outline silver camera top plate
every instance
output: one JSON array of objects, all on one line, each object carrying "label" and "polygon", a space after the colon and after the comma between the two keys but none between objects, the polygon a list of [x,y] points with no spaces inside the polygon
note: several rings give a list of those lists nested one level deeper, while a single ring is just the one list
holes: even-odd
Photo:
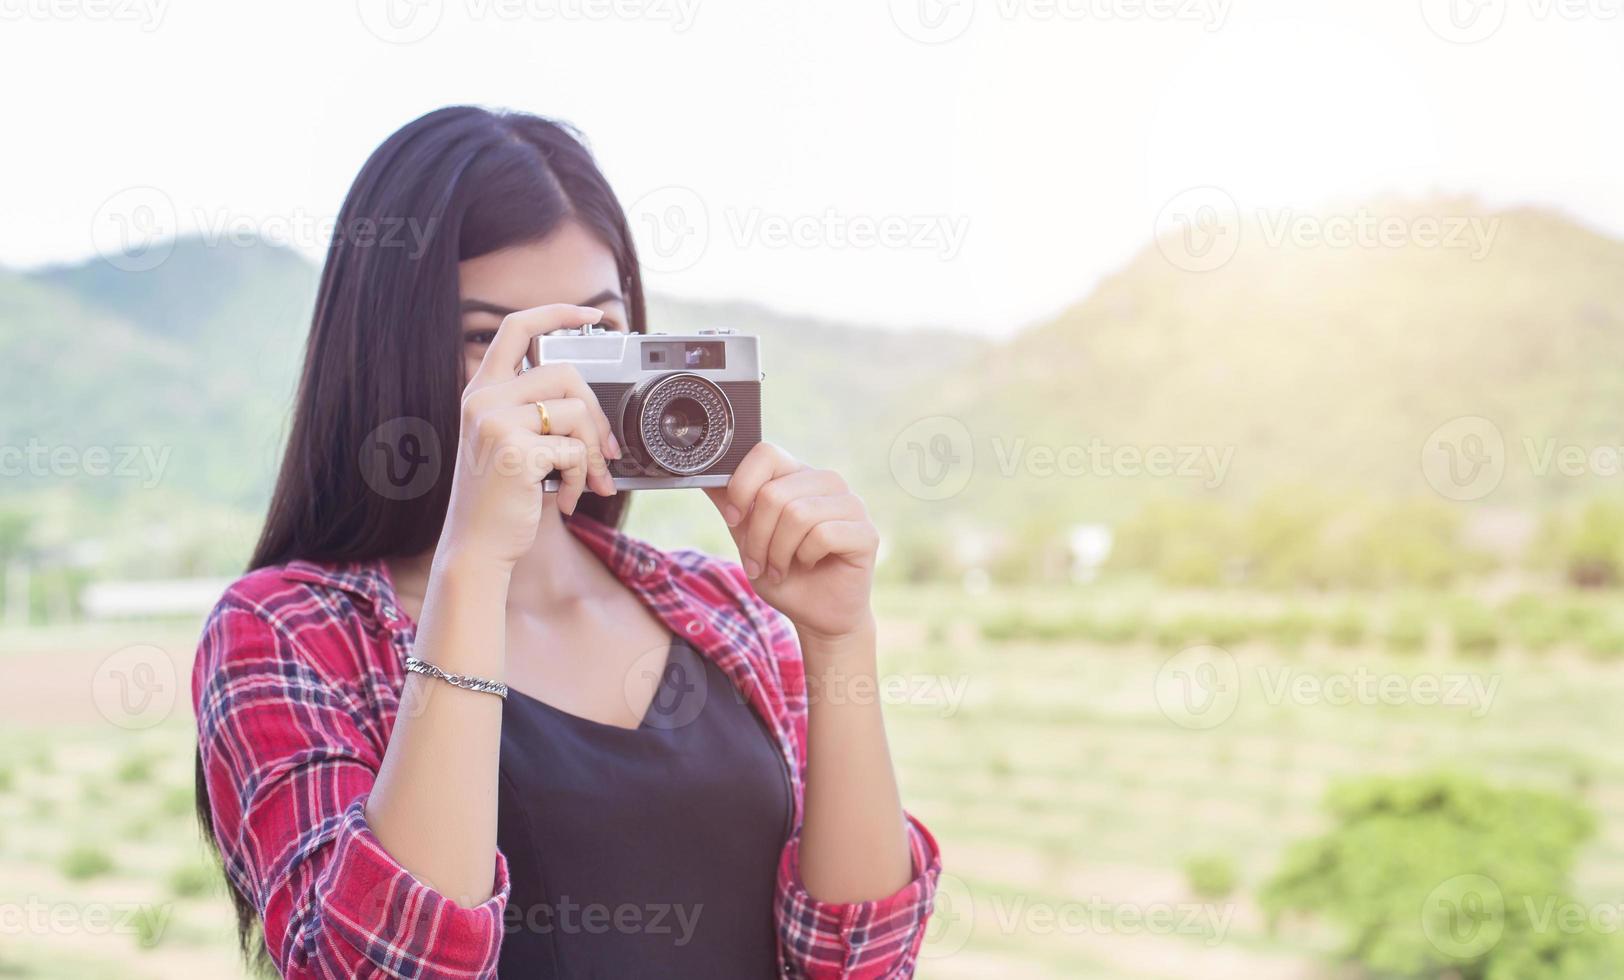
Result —
[{"label": "silver camera top plate", "polygon": [[702,330],[694,334],[628,333],[592,327],[561,329],[532,339],[528,359],[531,366],[562,362],[573,364],[587,383],[636,382],[652,375],[689,371],[712,381],[762,381],[758,338],[725,330]]}]

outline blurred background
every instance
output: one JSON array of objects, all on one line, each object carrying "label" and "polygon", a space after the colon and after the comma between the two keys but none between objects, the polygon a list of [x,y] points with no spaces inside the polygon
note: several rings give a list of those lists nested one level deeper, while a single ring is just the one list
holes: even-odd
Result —
[{"label": "blurred background", "polygon": [[[882,525],[882,689],[905,800],[939,836],[947,864],[921,977],[1599,977],[1624,975],[1624,711],[1624,183],[1624,8],[1615,0],[1277,0],[926,0],[808,5],[687,0],[373,0],[246,5],[183,0],[12,0],[0,6],[0,124],[7,136],[0,203],[0,978],[240,976],[226,902],[192,820],[190,665],[200,619],[247,559],[278,457],[321,258],[346,185],[370,150],[400,124],[444,103],[473,102],[556,115],[583,129],[630,212],[651,287],[654,329],[730,326],[764,337],[769,438],[850,478]],[[725,531],[697,493],[645,493],[632,506],[630,530],[662,544],[725,549]]]}]

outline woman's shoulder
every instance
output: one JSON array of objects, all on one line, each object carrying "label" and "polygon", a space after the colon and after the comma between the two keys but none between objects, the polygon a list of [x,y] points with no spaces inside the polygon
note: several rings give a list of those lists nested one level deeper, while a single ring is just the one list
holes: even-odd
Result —
[{"label": "woman's shoulder", "polygon": [[338,563],[299,560],[261,567],[244,574],[226,588],[206,619],[198,657],[216,665],[245,657],[301,661],[325,674],[352,675],[365,669],[370,648],[375,645],[379,617],[398,616],[384,598],[384,583],[375,563],[348,562]]},{"label": "woman's shoulder", "polygon": [[240,577],[226,588],[215,608],[215,615],[231,610],[251,611],[280,627],[289,630],[311,625],[320,625],[355,611],[370,611],[381,604],[386,587],[376,562],[329,562],[296,560],[254,569]]}]

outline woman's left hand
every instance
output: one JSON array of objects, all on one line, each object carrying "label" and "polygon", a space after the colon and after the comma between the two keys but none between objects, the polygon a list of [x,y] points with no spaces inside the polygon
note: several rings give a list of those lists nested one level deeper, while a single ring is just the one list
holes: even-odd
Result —
[{"label": "woman's left hand", "polygon": [[879,536],[861,501],[836,472],[810,468],[774,445],[762,442],[743,458],[726,487],[705,490],[722,514],[739,549],[740,560],[758,595],[789,618],[796,627],[821,639],[836,640],[855,634],[872,623],[870,597]]}]

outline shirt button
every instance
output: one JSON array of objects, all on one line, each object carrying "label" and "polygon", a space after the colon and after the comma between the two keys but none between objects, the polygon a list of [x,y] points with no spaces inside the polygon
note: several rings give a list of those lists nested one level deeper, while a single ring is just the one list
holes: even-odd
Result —
[{"label": "shirt button", "polygon": [[381,607],[381,613],[382,617],[385,621],[392,622],[396,619],[397,613],[395,608],[392,604],[386,603]]},{"label": "shirt button", "polygon": [[653,574],[656,567],[655,562],[649,558],[644,558],[639,560],[636,567],[639,575],[646,577]]},{"label": "shirt button", "polygon": [[696,636],[704,630],[705,626],[700,620],[691,620],[686,625],[685,629],[688,634]]}]

